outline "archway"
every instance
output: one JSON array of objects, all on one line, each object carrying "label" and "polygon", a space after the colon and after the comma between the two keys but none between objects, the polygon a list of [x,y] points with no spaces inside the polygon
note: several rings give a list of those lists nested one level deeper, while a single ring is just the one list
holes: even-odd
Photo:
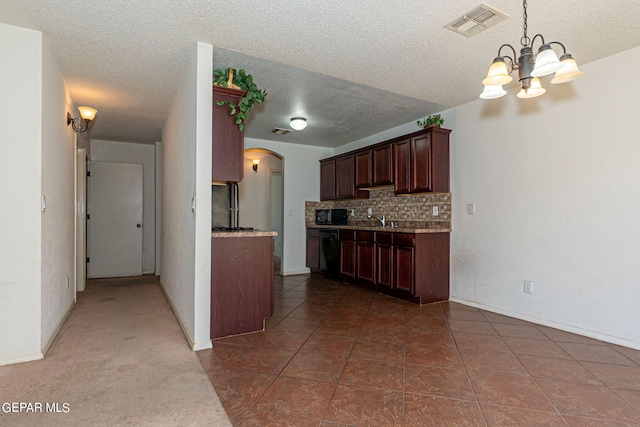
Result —
[{"label": "archway", "polygon": [[[278,235],[274,238],[274,270],[277,274],[281,274],[284,253],[283,249],[284,193],[284,158],[279,154],[269,150],[255,148],[245,149],[244,160],[244,179],[239,184],[240,224],[259,229],[276,231]],[[254,160],[259,162],[254,170]]]}]

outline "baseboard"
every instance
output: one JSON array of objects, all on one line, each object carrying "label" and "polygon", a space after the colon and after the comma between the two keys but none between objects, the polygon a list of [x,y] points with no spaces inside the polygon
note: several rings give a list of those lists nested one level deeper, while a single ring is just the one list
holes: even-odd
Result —
[{"label": "baseboard", "polygon": [[610,343],[634,349],[640,350],[640,343],[632,341],[622,338],[588,330],[582,329],[546,319],[542,319],[513,312],[467,300],[460,298],[450,296],[449,300],[458,303],[466,305],[526,321],[564,331]]},{"label": "baseboard", "polygon": [[213,347],[210,339],[204,342],[195,342],[192,337],[190,333],[172,302],[169,296],[161,282],[159,282],[159,286],[162,291],[174,314],[181,328],[189,346],[190,346],[193,351],[197,351]]},{"label": "baseboard", "polygon": [[290,271],[282,272],[281,274],[282,276],[297,275],[304,274],[308,274],[312,271],[308,268],[303,269],[305,270]]},{"label": "baseboard", "polygon": [[4,359],[0,359],[0,366],[8,365],[39,360],[44,358],[43,352],[36,352],[34,353],[30,353],[19,356],[14,358]]},{"label": "baseboard", "polygon": [[70,314],[76,303],[75,299],[74,299],[63,317],[49,338],[42,350],[42,358],[44,358],[54,341],[66,320]]},{"label": "baseboard", "polygon": [[197,351],[207,349],[213,348],[212,341],[210,340],[206,340],[202,342],[197,342],[193,343],[192,348],[193,351]]}]

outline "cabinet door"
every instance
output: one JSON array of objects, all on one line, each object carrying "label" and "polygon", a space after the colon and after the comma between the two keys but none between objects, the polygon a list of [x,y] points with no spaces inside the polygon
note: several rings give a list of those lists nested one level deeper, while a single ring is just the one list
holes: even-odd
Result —
[{"label": "cabinet door", "polygon": [[244,92],[228,88],[214,86],[213,91],[212,139],[212,180],[217,181],[224,181],[239,182],[243,180],[244,160],[244,133],[240,132],[235,122],[235,117],[229,114],[229,107],[226,105],[218,106],[216,102],[229,100],[237,105]]},{"label": "cabinet door", "polygon": [[354,159],[354,155],[352,154],[347,156],[338,158],[335,160],[336,182],[336,199],[351,198],[355,196]]},{"label": "cabinet door", "polygon": [[372,150],[365,150],[367,151],[356,153],[355,156],[355,184],[356,188],[367,188],[372,186]]},{"label": "cabinet door", "polygon": [[388,244],[376,244],[376,277],[375,284],[388,287],[392,287],[393,269],[393,256],[392,245]]},{"label": "cabinet door", "polygon": [[335,160],[331,160],[327,161],[322,161],[320,164],[320,199],[324,201],[325,200],[332,200],[336,198],[336,165]]},{"label": "cabinet door", "polygon": [[363,241],[358,241],[356,244],[356,277],[361,280],[373,283],[375,279],[375,272],[376,268],[375,263],[376,259],[375,252],[375,245],[373,242]]},{"label": "cabinet door", "polygon": [[432,138],[431,154],[432,156],[432,169],[431,173],[432,181],[432,191],[437,192],[450,192],[450,170],[449,133],[443,133],[438,129],[433,129]]},{"label": "cabinet door", "polygon": [[351,278],[355,277],[356,246],[356,242],[351,240],[341,240],[340,243],[340,271],[341,275]]},{"label": "cabinet door", "polygon": [[306,242],[306,266],[313,271],[320,270],[320,239],[317,237],[307,237]]},{"label": "cabinet door", "polygon": [[414,248],[410,247],[397,246],[393,246],[393,260],[394,266],[393,273],[394,271],[393,283],[395,288],[404,290],[413,293],[414,289]]},{"label": "cabinet door", "polygon": [[393,144],[394,177],[394,189],[396,194],[405,194],[410,192],[410,171],[411,167],[410,142],[408,139]]},{"label": "cabinet door", "polygon": [[411,145],[410,192],[428,192],[432,191],[432,154],[431,133],[412,138]]},{"label": "cabinet door", "polygon": [[393,147],[390,143],[383,146],[372,149],[372,158],[373,172],[372,185],[375,186],[391,185],[393,182]]}]

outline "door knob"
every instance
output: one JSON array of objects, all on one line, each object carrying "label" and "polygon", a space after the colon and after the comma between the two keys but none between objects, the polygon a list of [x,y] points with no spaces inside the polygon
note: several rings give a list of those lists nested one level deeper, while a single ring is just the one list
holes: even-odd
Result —
[{"label": "door knob", "polygon": [[137,228],[141,228],[141,224],[137,224]]}]

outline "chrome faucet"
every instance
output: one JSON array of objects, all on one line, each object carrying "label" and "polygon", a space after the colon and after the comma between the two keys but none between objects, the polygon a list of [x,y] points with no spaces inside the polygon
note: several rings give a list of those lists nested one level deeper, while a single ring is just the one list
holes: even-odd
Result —
[{"label": "chrome faucet", "polygon": [[373,218],[379,221],[382,227],[385,227],[386,225],[386,220],[384,215],[381,215],[381,218],[379,218],[373,215],[368,215],[368,219]]}]

